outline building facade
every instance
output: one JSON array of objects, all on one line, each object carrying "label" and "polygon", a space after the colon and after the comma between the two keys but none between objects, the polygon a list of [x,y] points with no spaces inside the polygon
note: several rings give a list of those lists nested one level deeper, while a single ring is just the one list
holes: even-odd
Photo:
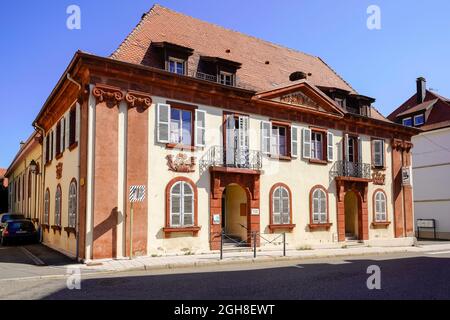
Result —
[{"label": "building facade", "polygon": [[5,174],[8,180],[8,208],[5,212],[23,214],[26,218],[30,219],[38,226],[41,212],[42,196],[42,189],[41,187],[43,179],[42,169],[41,136],[36,130],[25,142],[21,143],[20,148],[17,154]]},{"label": "building facade", "polygon": [[[415,219],[436,219],[436,236],[441,239],[450,239],[450,191],[447,186],[450,176],[450,163],[449,159],[450,143],[450,99],[443,97],[432,91],[427,89],[425,78],[417,78],[417,92],[389,116],[392,121],[419,128],[424,131],[418,135],[413,137],[412,141],[414,145],[413,158],[414,199]],[[435,232],[431,229],[421,229],[420,237],[433,238]]]},{"label": "building facade", "polygon": [[[412,244],[414,234],[411,186],[403,183],[402,170],[411,166],[411,138],[419,130],[394,123],[386,119],[372,107],[374,99],[358,93],[320,59],[188,17],[156,5],[146,15],[116,51],[108,58],[77,52],[33,124],[42,134],[45,173],[43,211],[41,216],[45,243],[84,260],[144,255],[205,252],[219,249],[222,232],[249,245],[265,246],[268,238],[273,239],[285,232],[289,247],[342,245],[352,240],[373,244]],[[145,187],[145,200],[133,204],[133,219],[131,224],[130,189],[139,186]]]}]

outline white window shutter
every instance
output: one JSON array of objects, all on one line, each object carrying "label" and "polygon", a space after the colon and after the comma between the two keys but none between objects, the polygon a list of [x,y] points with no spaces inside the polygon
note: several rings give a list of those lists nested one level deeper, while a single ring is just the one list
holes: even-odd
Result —
[{"label": "white window shutter", "polygon": [[294,158],[298,158],[299,154],[298,150],[299,144],[299,137],[298,139],[299,132],[299,128],[295,126],[292,126],[291,129],[291,157]]},{"label": "white window shutter", "polygon": [[261,149],[262,153],[266,155],[270,155],[271,135],[271,130],[272,126],[271,122],[263,121],[261,123]]},{"label": "white window shutter", "polygon": [[169,143],[170,131],[170,109],[171,109],[170,105],[164,104],[158,104],[157,111],[157,141],[161,143]]},{"label": "white window shutter", "polygon": [[327,157],[329,162],[333,162],[334,160],[334,134],[330,132],[328,132],[327,137]]},{"label": "white window shutter", "polygon": [[381,140],[381,166],[384,167],[386,166],[385,161],[385,140]]},{"label": "white window shutter", "polygon": [[239,142],[239,146],[240,150],[249,150],[249,117],[247,116],[239,116],[239,134],[238,138]]},{"label": "white window shutter", "polygon": [[81,118],[80,105],[77,101],[76,106],[76,140],[74,141],[79,142],[80,136],[80,128]]},{"label": "white window shutter", "polygon": [[54,131],[52,131],[52,139],[51,143],[52,153],[51,153],[52,155],[51,160],[55,157],[56,153],[56,130]]},{"label": "white window shutter", "polygon": [[199,147],[205,147],[206,143],[205,138],[206,140],[206,112],[202,110],[196,110],[195,113],[195,139],[196,143],[195,145]]},{"label": "white window shutter", "polygon": [[65,119],[63,116],[60,121],[60,143],[59,150],[60,148],[60,153],[62,153],[64,152],[65,140],[64,142],[65,125]]},{"label": "white window shutter", "polygon": [[69,147],[70,139],[70,112],[67,112],[65,118],[65,147],[67,148]]},{"label": "white window shutter", "polygon": [[307,159],[311,159],[311,130],[306,128],[304,128],[303,131],[303,158]]},{"label": "white window shutter", "polygon": [[47,144],[47,136],[45,136],[43,140],[43,157],[44,165],[46,164],[47,154],[46,155],[47,146],[46,148]]},{"label": "white window shutter", "polygon": [[363,155],[362,148],[362,141],[361,137],[358,137],[358,162],[361,163],[363,162],[363,160],[362,153]]}]

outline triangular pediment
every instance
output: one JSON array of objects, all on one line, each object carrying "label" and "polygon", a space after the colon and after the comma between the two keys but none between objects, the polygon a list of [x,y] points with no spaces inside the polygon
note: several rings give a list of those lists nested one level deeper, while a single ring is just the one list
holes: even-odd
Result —
[{"label": "triangular pediment", "polygon": [[269,100],[273,102],[295,106],[302,108],[312,109],[323,112],[343,115],[344,112],[335,102],[319,89],[313,85],[304,80],[292,83],[285,86],[281,86],[272,90],[258,93],[255,96],[256,99],[265,100]]}]

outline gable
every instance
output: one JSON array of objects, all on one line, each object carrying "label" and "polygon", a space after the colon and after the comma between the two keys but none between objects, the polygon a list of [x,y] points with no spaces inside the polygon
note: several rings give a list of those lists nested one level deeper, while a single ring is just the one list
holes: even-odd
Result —
[{"label": "gable", "polygon": [[336,105],[334,101],[316,87],[303,80],[294,84],[269,91],[257,93],[255,97],[261,100],[271,100],[269,101],[280,103],[307,109],[313,109],[317,111],[341,115],[345,112],[340,107]]}]

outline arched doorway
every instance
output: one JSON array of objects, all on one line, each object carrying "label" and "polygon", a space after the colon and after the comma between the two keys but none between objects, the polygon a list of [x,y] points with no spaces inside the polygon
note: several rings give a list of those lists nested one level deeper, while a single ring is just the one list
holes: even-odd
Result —
[{"label": "arched doorway", "polygon": [[344,200],[345,214],[345,234],[346,240],[360,240],[360,231],[359,233],[360,225],[360,217],[359,213],[360,211],[359,200],[357,195],[354,191],[350,191],[346,193]]},{"label": "arched doorway", "polygon": [[248,235],[247,226],[249,206],[248,205],[248,197],[246,191],[242,187],[237,184],[230,184],[224,189],[222,197],[222,229],[228,236],[240,241],[247,240]]}]

